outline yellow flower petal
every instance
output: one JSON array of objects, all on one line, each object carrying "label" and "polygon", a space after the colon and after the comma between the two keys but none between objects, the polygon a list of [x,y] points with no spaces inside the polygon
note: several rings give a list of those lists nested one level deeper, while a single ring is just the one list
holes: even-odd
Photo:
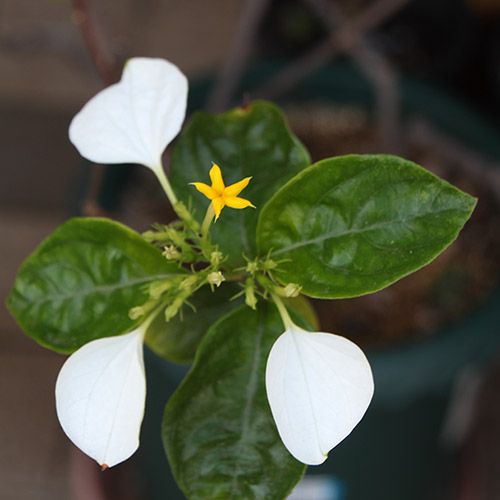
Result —
[{"label": "yellow flower petal", "polygon": [[237,209],[241,209],[249,207],[251,207],[255,208],[255,206],[249,201],[245,199],[238,197],[231,196],[229,197],[225,197],[224,199],[225,205],[226,205],[231,208]]},{"label": "yellow flower petal", "polygon": [[212,200],[212,204],[215,214],[216,221],[218,219],[222,210],[225,205],[224,199],[221,197],[217,197]]},{"label": "yellow flower petal", "polygon": [[211,187],[204,183],[200,182],[194,182],[189,184],[193,185],[199,192],[200,192],[205,195],[208,199],[212,200],[220,195]]},{"label": "yellow flower petal", "polygon": [[241,191],[245,188],[246,188],[250,181],[252,177],[247,177],[242,180],[231,185],[225,188],[224,193],[225,196],[230,197],[234,197],[240,194]]},{"label": "yellow flower petal", "polygon": [[191,183],[199,191],[212,201],[212,206],[216,221],[218,219],[223,208],[226,206],[237,209],[241,209],[251,207],[255,208],[251,202],[237,196],[249,183],[252,177],[247,177],[231,185],[226,188],[222,176],[221,170],[218,165],[214,163],[209,173],[212,184],[211,186],[201,182],[195,182]]},{"label": "yellow flower petal", "polygon": [[220,195],[224,192],[225,186],[223,180],[221,171],[218,165],[214,164],[209,173],[212,184],[212,189],[214,190]]}]

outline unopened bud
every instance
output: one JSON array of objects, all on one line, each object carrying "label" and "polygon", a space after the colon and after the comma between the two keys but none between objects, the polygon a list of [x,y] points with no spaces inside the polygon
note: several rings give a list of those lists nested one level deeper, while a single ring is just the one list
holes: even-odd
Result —
[{"label": "unopened bud", "polygon": [[179,311],[183,304],[183,299],[181,298],[176,298],[165,310],[165,317],[166,321],[170,321]]},{"label": "unopened bud", "polygon": [[224,280],[225,282],[225,278],[222,273],[223,272],[217,271],[213,271],[215,272],[211,272],[207,277],[207,280],[210,285],[214,285],[218,288]]},{"label": "unopened bud", "polygon": [[153,299],[159,299],[162,294],[166,291],[171,288],[173,284],[172,281],[158,281],[150,284],[148,289],[150,297]]},{"label": "unopened bud", "polygon": [[253,274],[258,271],[258,265],[256,261],[251,261],[247,263],[246,270],[249,274]]},{"label": "unopened bud", "polygon": [[175,260],[179,258],[180,257],[180,253],[177,248],[173,245],[168,245],[170,246],[165,247],[163,252],[162,253],[163,256],[168,260]]},{"label": "unopened bud", "polygon": [[302,288],[301,286],[295,283],[290,283],[285,286],[285,287],[278,289],[278,294],[287,298],[293,298],[298,296],[299,295]]},{"label": "unopened bud", "polygon": [[154,231],[145,231],[142,236],[146,241],[151,242],[155,241],[157,238],[157,233]]},{"label": "unopened bud", "polygon": [[271,259],[266,259],[263,264],[263,268],[267,271],[269,271],[274,269],[277,267],[277,263]]},{"label": "unopened bud", "polygon": [[179,288],[188,292],[191,292],[192,288],[195,286],[198,281],[198,277],[195,275],[191,275],[186,278],[180,283]]},{"label": "unopened bud", "polygon": [[223,258],[223,254],[219,251],[213,251],[210,256],[210,261],[212,265],[213,266],[217,267],[221,263]]},{"label": "unopened bud", "polygon": [[135,320],[139,318],[145,314],[145,308],[142,306],[137,306],[130,309],[128,315],[131,320]]},{"label": "unopened bud", "polygon": [[248,280],[246,281],[245,286],[245,304],[254,310],[256,309],[257,302],[257,299],[255,293],[254,285],[253,280]]}]

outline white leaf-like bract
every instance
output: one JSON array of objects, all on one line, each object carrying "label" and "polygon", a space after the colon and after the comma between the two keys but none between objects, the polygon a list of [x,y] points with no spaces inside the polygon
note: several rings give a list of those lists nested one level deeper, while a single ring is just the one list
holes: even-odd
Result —
[{"label": "white leaf-like bract", "polygon": [[125,64],[121,81],[106,88],[91,99],[72,120],[69,130],[69,138],[82,156],[94,162],[106,164],[123,163],[137,163],[145,165],[155,170],[161,167],[161,156],[166,147],[180,131],[185,116],[187,100],[188,84],[186,77],[175,65],[163,59],[141,58],[132,58]]},{"label": "white leaf-like bract", "polygon": [[59,420],[64,431],[74,444],[104,467],[111,467],[125,460],[138,449],[140,428],[144,413],[146,387],[143,357],[143,330],[139,329],[124,335],[99,339],[88,343],[72,354],[63,365],[56,383],[56,409]]},{"label": "white leaf-like bract", "polygon": [[318,465],[325,461],[330,450],[347,437],[364,415],[370,403],[374,389],[373,377],[369,363],[360,348],[350,341],[334,334],[319,332],[308,332],[292,324],[276,341],[269,354],[266,370],[266,387],[269,404],[281,438],[288,451],[300,462],[310,465]]}]

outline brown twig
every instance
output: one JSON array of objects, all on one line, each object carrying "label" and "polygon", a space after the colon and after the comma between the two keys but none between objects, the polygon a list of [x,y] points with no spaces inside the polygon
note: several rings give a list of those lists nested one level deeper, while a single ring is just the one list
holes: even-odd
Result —
[{"label": "brown twig", "polygon": [[470,174],[474,177],[480,179],[484,184],[489,186],[497,199],[500,200],[500,166],[497,161],[492,161],[443,133],[433,126],[427,121],[421,118],[415,118],[410,122],[406,128],[406,133],[412,143],[416,145],[423,146],[438,151],[444,158],[457,165],[461,170]]},{"label": "brown twig", "polygon": [[[79,28],[84,42],[89,54],[98,74],[104,85],[110,85],[118,80],[121,65],[105,44],[103,35],[97,28],[95,19],[90,12],[89,2],[86,0],[72,0],[73,10],[72,15],[75,23]],[[81,212],[87,216],[105,215],[97,200],[103,184],[104,178],[104,170],[102,165],[96,165],[90,172],[89,184],[86,196],[82,203]]]},{"label": "brown twig", "polygon": [[402,153],[402,143],[400,135],[400,94],[399,81],[396,72],[388,60],[381,54],[367,45],[359,45],[353,53],[353,59],[367,76],[373,85],[375,92],[375,121],[380,143],[385,152]]},{"label": "brown twig", "polygon": [[228,105],[237,83],[240,78],[252,48],[258,26],[268,4],[269,0],[247,0],[244,5],[236,31],[236,33],[224,65],[217,78],[214,89],[208,100],[207,109],[212,112],[218,112],[224,110]]},{"label": "brown twig", "polygon": [[352,48],[362,37],[385,21],[409,0],[380,0],[374,3],[353,20],[347,23],[340,29],[329,36],[326,40],[298,59],[291,63],[275,76],[270,78],[267,82],[256,91],[256,95],[268,98],[274,98],[288,91],[305,78],[319,69],[330,61],[334,56],[344,53]]},{"label": "brown twig", "polygon": [[90,11],[89,2],[86,0],[72,0],[73,9],[72,16],[75,23],[79,28],[84,42],[91,58],[101,79],[106,86],[113,83],[118,79],[120,66],[116,58],[111,52],[104,42],[104,38],[98,28],[95,20]]},{"label": "brown twig", "polygon": [[[369,45],[364,38],[360,37],[359,41],[346,50],[355,62],[370,81],[375,91],[375,111],[376,129],[379,136],[379,140],[384,152],[401,152],[401,146],[399,120],[400,115],[399,88],[397,73],[388,59],[379,51]],[[349,22],[334,3],[323,0],[305,0],[314,9],[320,19],[325,21],[331,34],[337,32],[339,27]]]}]

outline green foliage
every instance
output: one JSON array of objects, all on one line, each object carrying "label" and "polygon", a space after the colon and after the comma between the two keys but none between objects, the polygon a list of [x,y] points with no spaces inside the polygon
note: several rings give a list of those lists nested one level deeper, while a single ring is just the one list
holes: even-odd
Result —
[{"label": "green foliage", "polygon": [[158,250],[143,240],[140,235],[119,223],[100,218],[73,218],[54,231],[21,266],[13,289],[8,297],[7,304],[11,312],[27,334],[42,345],[59,352],[71,352],[93,339],[121,334],[131,329],[137,321],[132,321],[128,315],[129,309],[142,303],[148,298],[143,287],[151,281],[165,278],[180,271],[176,266],[167,262]]},{"label": "green foliage", "polygon": [[211,325],[236,306],[228,300],[241,289],[235,285],[225,284],[221,288],[213,291],[207,286],[200,289],[190,298],[191,304],[195,307],[195,311],[188,307],[184,308],[182,315],[179,314],[166,323],[164,314],[159,314],[147,329],[145,340],[147,345],[158,355],[168,360],[178,363],[189,363],[193,361],[199,343]]},{"label": "green foliage", "polygon": [[475,206],[476,200],[413,163],[394,156],[382,155],[351,155],[321,161],[297,175],[272,198],[261,211],[257,234],[259,251],[263,254],[271,250],[273,259],[286,259],[276,276],[282,283],[295,282],[301,284],[303,294],[323,298],[347,298],[374,292],[413,272],[431,261],[454,241]]},{"label": "green foliage", "polygon": [[[26,333],[42,345],[68,354],[92,340],[128,332],[146,319],[153,310],[159,312],[146,331],[145,343],[156,353],[171,362],[194,363],[188,375],[166,406],[162,434],[175,479],[189,499],[285,499],[306,469],[288,453],[280,439],[268,405],[265,387],[265,365],[272,345],[285,328],[269,297],[281,296],[294,321],[312,331],[320,329],[309,300],[297,293],[322,298],[354,297],[377,291],[427,264],[453,242],[473,210],[476,200],[411,162],[388,155],[356,155],[327,159],[309,167],[309,154],[287,127],[282,112],[271,103],[258,102],[217,116],[197,113],[183,132],[171,156],[171,183],[181,201],[173,206],[180,220],[155,226],[142,237],[123,225],[104,219],[72,219],[54,231],[23,264],[6,303]],[[220,165],[227,185],[253,176],[244,194],[258,209],[233,210],[226,207],[217,223],[199,225],[209,202],[188,183],[207,182],[212,161]],[[228,300],[240,291],[237,303]],[[211,291],[207,284],[222,285]]]},{"label": "green foliage", "polygon": [[288,180],[295,174],[311,163],[308,153],[288,128],[282,113],[276,106],[270,103],[256,101],[247,108],[237,108],[217,116],[201,113],[195,114],[177,142],[172,155],[171,164],[171,182],[179,197],[186,202],[190,197],[198,217],[202,217],[208,207],[208,200],[188,184],[195,181],[208,182],[208,173],[213,161],[221,167],[227,186],[248,176],[253,176],[251,183],[245,190],[245,197],[257,207],[257,211],[252,209],[238,210],[224,209],[221,220],[214,225],[211,232],[213,241],[218,244],[222,252],[229,257],[229,264],[243,263],[242,252],[250,257],[255,254],[255,231],[259,210],[270,197]]},{"label": "green foliage", "polygon": [[[158,314],[146,331],[145,343],[159,356],[172,362],[184,364],[193,362],[199,344],[210,327],[219,319],[240,304],[242,300],[230,301],[241,289],[234,284],[226,283],[213,291],[206,286],[197,291],[189,300],[195,310],[188,306],[184,308],[183,312],[167,322],[163,314]],[[319,329],[319,324],[314,310],[308,300],[304,296],[291,299],[285,299],[288,308],[295,314],[302,318],[313,331]]]},{"label": "green foliage", "polygon": [[300,296],[293,298],[287,298],[283,300],[287,308],[292,314],[293,317],[295,315],[302,320],[304,326],[312,331],[316,331],[320,330],[319,320],[313,307],[310,302],[305,296]]},{"label": "green foliage", "polygon": [[200,345],[192,369],[166,406],[162,431],[164,443],[172,470],[178,484],[189,499],[224,499],[229,498],[260,499],[284,499],[305,471],[305,467],[289,455],[279,437],[266,398],[264,376],[267,357],[272,345],[284,328],[274,306],[264,302],[255,311],[243,306],[224,317],[212,326]]}]

